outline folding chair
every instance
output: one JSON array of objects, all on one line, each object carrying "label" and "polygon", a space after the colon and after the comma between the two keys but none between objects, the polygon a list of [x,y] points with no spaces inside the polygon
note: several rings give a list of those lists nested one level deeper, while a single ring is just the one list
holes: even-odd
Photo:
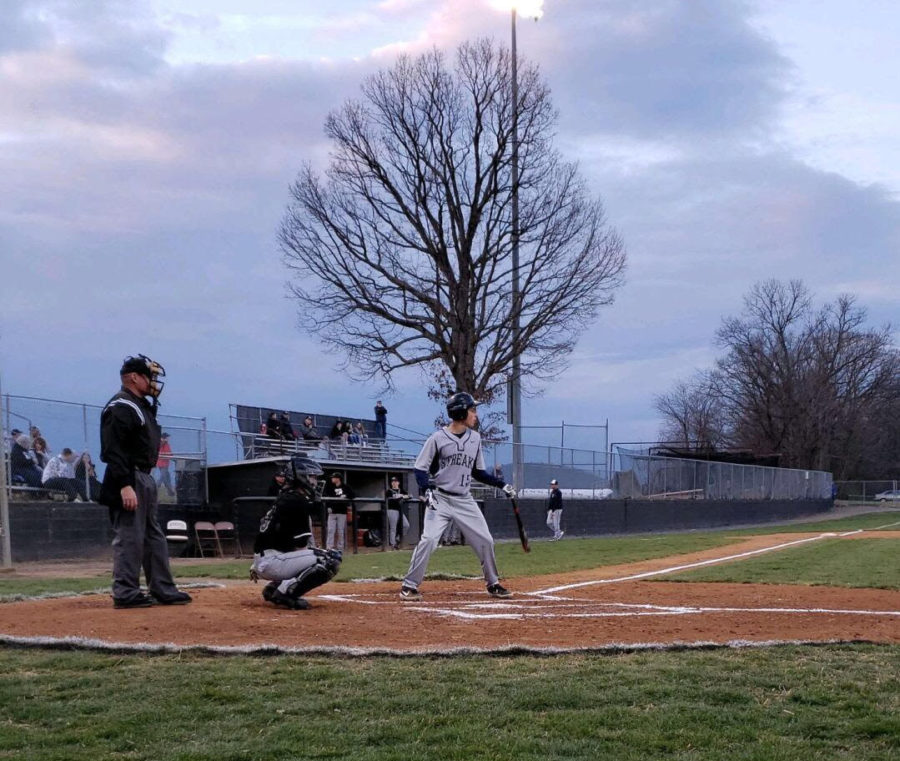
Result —
[{"label": "folding chair", "polygon": [[220,521],[213,524],[218,538],[221,552],[221,545],[222,541],[230,541],[233,546],[235,559],[243,556],[242,548],[240,542],[238,533],[234,523],[227,521]]},{"label": "folding chair", "polygon": [[188,526],[186,522],[182,520],[171,520],[167,522],[165,531],[169,554],[170,556],[181,557],[185,552],[190,540],[188,533]]},{"label": "folding chair", "polygon": [[216,557],[224,557],[217,530],[212,522],[206,521],[198,521],[194,523],[194,528],[197,550],[201,557],[206,557],[203,550],[213,550]]}]

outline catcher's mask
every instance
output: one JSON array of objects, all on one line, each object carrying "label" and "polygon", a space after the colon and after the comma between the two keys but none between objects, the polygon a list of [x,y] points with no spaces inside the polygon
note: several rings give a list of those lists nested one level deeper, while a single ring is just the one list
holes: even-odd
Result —
[{"label": "catcher's mask", "polygon": [[320,496],[325,482],[318,483],[318,477],[322,475],[323,471],[319,463],[306,456],[294,455],[285,468],[285,475],[294,487],[300,487],[312,498]]},{"label": "catcher's mask", "polygon": [[126,357],[120,371],[120,375],[125,375],[129,373],[137,373],[143,375],[149,379],[150,385],[148,395],[154,399],[158,399],[164,387],[165,382],[161,380],[166,374],[164,367],[159,363],[142,354]]}]

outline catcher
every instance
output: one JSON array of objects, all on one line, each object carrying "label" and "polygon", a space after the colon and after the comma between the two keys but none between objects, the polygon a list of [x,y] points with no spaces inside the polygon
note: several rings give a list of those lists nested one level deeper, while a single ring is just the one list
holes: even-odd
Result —
[{"label": "catcher", "polygon": [[310,607],[303,595],[333,578],[341,564],[342,553],[331,550],[327,551],[308,546],[312,537],[310,519],[312,514],[321,510],[322,485],[316,482],[323,472],[318,463],[305,456],[294,456],[285,468],[285,482],[272,507],[261,520],[259,533],[254,544],[254,558],[250,574],[254,582],[259,578],[270,580],[262,592],[263,599],[276,605],[295,610],[304,610]]}]

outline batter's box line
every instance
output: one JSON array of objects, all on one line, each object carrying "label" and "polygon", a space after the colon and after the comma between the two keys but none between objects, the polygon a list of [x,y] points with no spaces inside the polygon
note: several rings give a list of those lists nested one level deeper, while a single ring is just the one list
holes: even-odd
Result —
[{"label": "batter's box line", "polygon": [[740,613],[798,615],[843,615],[889,617],[900,617],[900,611],[858,610],[854,609],[798,608],[752,608],[730,607],[654,606],[646,605],[640,610],[559,612],[547,611],[491,612],[474,611],[448,608],[409,606],[410,609],[443,617],[471,620],[518,620],[535,618],[539,619],[657,617],[670,616],[729,614]]}]

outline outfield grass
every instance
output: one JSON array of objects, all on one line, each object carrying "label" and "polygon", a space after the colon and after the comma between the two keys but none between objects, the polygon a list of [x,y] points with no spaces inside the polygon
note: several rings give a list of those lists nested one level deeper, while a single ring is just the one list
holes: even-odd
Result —
[{"label": "outfield grass", "polygon": [[[535,541],[529,554],[523,553],[518,542],[501,542],[496,548],[498,564],[505,579],[589,569],[700,551],[730,544],[745,536],[773,533],[844,531],[873,528],[900,521],[900,511],[867,514],[835,520],[737,530],[694,532],[584,539],[574,538],[559,542]],[[844,573],[839,562],[825,575],[818,573],[796,575],[797,566],[781,571],[781,552],[739,565],[749,570],[745,576],[734,565],[710,568],[703,580],[764,581],[771,583],[830,583],[849,586],[866,586],[864,578],[853,570],[854,562]],[[87,591],[109,586],[109,573],[98,576],[62,578],[25,578],[20,576],[0,577],[0,602],[22,595]],[[359,578],[385,578],[399,580],[407,569],[411,551],[369,552],[356,555],[347,553],[336,581],[348,581]],[[445,575],[480,577],[480,567],[472,551],[466,547],[441,548],[433,555],[429,568],[429,578],[438,578]],[[247,579],[250,560],[244,559],[201,564],[173,562],[173,572],[178,579]],[[880,572],[873,577],[874,586],[897,588],[899,570],[890,557],[891,540],[878,540],[884,542],[876,552]],[[840,552],[856,553],[853,541],[840,545]],[[768,578],[756,578],[754,568],[770,568]],[[816,565],[817,550],[810,548],[810,565]]]},{"label": "outfield grass", "polygon": [[824,539],[819,541],[720,565],[710,566],[665,577],[666,581],[754,583],[819,585],[900,589],[900,541],[891,539]]},{"label": "outfield grass", "polygon": [[286,657],[123,656],[92,653],[0,649],[0,756],[38,761],[96,761],[126,758],[153,761],[226,761],[268,759],[359,759],[380,761],[522,759],[765,761],[820,759],[886,760],[900,756],[900,697],[895,678],[900,669],[900,647],[832,646],[543,657],[391,658],[342,659]]}]

